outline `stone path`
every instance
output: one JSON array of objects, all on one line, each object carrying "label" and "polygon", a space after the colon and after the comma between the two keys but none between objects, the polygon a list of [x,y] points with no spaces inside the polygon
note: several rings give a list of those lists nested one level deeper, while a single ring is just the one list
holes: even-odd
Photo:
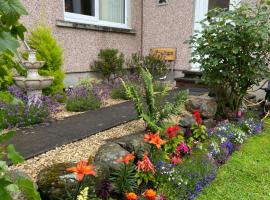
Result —
[{"label": "stone path", "polygon": [[[63,145],[83,139],[97,133],[114,127],[133,120],[137,118],[133,103],[131,101],[122,103],[109,107],[102,108],[98,110],[93,111],[89,111],[79,115],[72,116],[61,121],[57,121],[52,123],[46,127],[39,126],[32,128],[26,128],[19,131],[17,133],[9,142],[15,145],[16,150],[26,159],[33,157]],[[190,91],[190,94],[195,95],[200,95],[206,91],[198,90],[194,90]],[[167,99],[170,100],[174,92],[172,92]]]}]

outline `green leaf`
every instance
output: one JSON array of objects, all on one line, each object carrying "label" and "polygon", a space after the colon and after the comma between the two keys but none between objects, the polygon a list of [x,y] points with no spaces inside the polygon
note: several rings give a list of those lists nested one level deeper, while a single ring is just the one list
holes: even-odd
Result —
[{"label": "green leaf", "polygon": [[0,195],[1,199],[6,200],[12,200],[12,199],[9,193],[6,189],[6,187],[11,184],[12,184],[11,182],[6,180],[2,178],[1,180],[0,178]]},{"label": "green leaf", "polygon": [[0,135],[0,143],[8,140],[12,138],[16,133],[15,131],[11,131],[2,135]]},{"label": "green leaf", "polygon": [[13,37],[12,36],[9,32],[5,32],[4,31],[0,32],[0,53],[6,50],[10,50],[11,52],[16,53],[17,49],[19,46],[19,42]]},{"label": "green leaf", "polygon": [[11,160],[14,165],[18,164],[19,163],[23,162],[23,158],[15,149],[14,145],[10,144],[9,146],[8,144],[7,151],[7,157]]},{"label": "green leaf", "polygon": [[17,180],[17,184],[20,189],[26,196],[29,200],[41,200],[40,194],[36,191],[35,187],[32,181],[24,178],[20,178]]},{"label": "green leaf", "polygon": [[22,15],[26,15],[28,14],[26,10],[20,0],[0,0],[0,12],[1,12],[7,15],[8,13],[8,15],[13,14]]}]

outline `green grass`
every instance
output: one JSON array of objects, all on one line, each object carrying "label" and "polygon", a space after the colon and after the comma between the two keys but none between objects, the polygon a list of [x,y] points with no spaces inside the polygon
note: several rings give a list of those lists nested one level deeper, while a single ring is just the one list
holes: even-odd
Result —
[{"label": "green grass", "polygon": [[240,151],[234,153],[228,162],[228,163],[221,167],[218,172],[216,179],[206,188],[203,191],[201,195],[196,198],[196,200],[265,200],[270,200],[270,127],[269,125],[265,128],[263,133],[253,137],[249,138],[242,146]]}]

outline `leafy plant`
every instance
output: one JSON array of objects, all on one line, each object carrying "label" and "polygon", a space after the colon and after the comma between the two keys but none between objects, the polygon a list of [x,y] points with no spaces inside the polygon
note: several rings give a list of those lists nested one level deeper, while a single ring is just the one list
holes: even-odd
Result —
[{"label": "leafy plant", "polygon": [[24,33],[27,29],[19,22],[19,18],[23,15],[27,15],[27,12],[20,1],[21,0],[0,0],[0,58],[0,90],[5,90],[12,82],[12,69],[18,68],[19,64],[13,60],[15,54],[17,54],[17,49],[19,45],[18,39],[24,40]]},{"label": "leafy plant", "polygon": [[129,99],[126,94],[125,88],[121,85],[118,86],[113,88],[112,88],[110,92],[110,96],[114,99],[120,99],[127,100]]},{"label": "leafy plant", "polygon": [[270,15],[269,8],[265,6],[259,6],[255,7],[247,4],[243,4],[234,10],[214,9],[208,12],[207,17],[201,23],[203,30],[195,33],[188,42],[193,49],[191,62],[196,63],[200,63],[200,67],[203,73],[202,77],[205,83],[209,85],[216,95],[220,115],[227,116],[231,112],[236,113],[239,109],[243,98],[246,94],[248,89],[252,86],[258,84],[262,80],[268,77],[268,66],[270,58],[269,52],[270,50],[270,34],[269,17]]},{"label": "leafy plant", "polygon": [[[12,144],[10,144],[5,146],[1,145],[0,146],[0,186],[1,184],[0,190],[1,198],[7,200],[12,200],[12,194],[15,193],[21,193],[30,200],[41,200],[41,198],[39,194],[36,190],[32,181],[23,177],[18,177],[12,178],[12,175],[8,168],[6,162],[2,160],[5,159],[9,158],[14,165],[15,165],[22,162],[24,160],[23,159],[18,152],[17,152]],[[10,139],[15,135],[15,131],[11,131],[0,136],[0,143],[2,143]]]},{"label": "leafy plant", "polygon": [[81,86],[76,88],[72,91],[67,94],[66,109],[69,111],[76,112],[80,112],[90,110],[94,110],[100,108],[101,104],[101,100],[96,96],[94,94],[89,88],[86,88]]},{"label": "leafy plant", "polygon": [[52,34],[51,28],[42,25],[38,25],[35,29],[31,31],[31,33],[29,37],[29,46],[37,51],[37,59],[40,60],[45,61],[45,65],[39,70],[39,74],[41,75],[48,76],[53,76],[54,78],[52,85],[47,88],[46,87],[43,91],[46,95],[59,93],[63,93],[64,85],[63,81],[64,79],[64,74],[62,70],[63,60],[63,49],[61,48]]},{"label": "leafy plant", "polygon": [[91,67],[95,70],[101,73],[104,78],[109,81],[112,75],[115,79],[115,77],[121,75],[123,71],[124,57],[125,56],[116,49],[103,49],[102,51],[101,49],[98,55],[98,60],[94,62],[93,66]]},{"label": "leafy plant", "polygon": [[110,178],[109,178],[112,184],[115,185],[115,189],[117,193],[122,194],[124,194],[129,191],[134,191],[137,187],[135,175],[135,168],[133,164],[131,163],[127,164],[121,164],[121,168],[120,166],[119,170],[115,170],[110,174]]},{"label": "leafy plant", "polygon": [[134,53],[136,54],[132,54],[131,58],[127,63],[128,67],[134,72],[140,74],[140,68],[144,67],[144,68],[148,69],[148,70],[154,78],[155,79],[160,78],[166,75],[168,71],[169,67],[168,63],[165,61],[164,60],[161,56],[155,55],[149,54],[151,55],[144,56],[140,53]]},{"label": "leafy plant", "polygon": [[143,92],[138,89],[135,85],[131,84],[126,84],[123,80],[123,85],[126,90],[126,93],[129,98],[134,101],[135,106],[138,116],[144,120],[147,124],[149,129],[151,129],[153,133],[161,129],[163,120],[169,117],[173,114],[177,114],[179,111],[179,106],[185,102],[187,96],[187,92],[180,92],[176,95],[174,99],[174,103],[165,102],[165,103],[160,100],[163,99],[167,96],[168,88],[164,88],[162,91],[157,94],[154,92],[153,79],[152,75],[148,70],[144,68],[140,68],[140,72],[142,80],[143,86]]}]

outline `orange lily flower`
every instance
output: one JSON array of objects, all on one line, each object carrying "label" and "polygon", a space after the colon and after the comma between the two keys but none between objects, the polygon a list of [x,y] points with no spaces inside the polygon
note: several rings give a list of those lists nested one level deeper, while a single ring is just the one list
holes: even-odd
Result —
[{"label": "orange lily flower", "polygon": [[153,175],[155,172],[155,168],[148,156],[147,153],[144,153],[143,159],[142,160],[137,162],[137,169],[140,173],[140,171],[149,172],[149,171],[152,172]]},{"label": "orange lily flower", "polygon": [[128,163],[129,165],[129,162],[135,158],[134,153],[135,152],[127,154],[126,155],[121,158],[122,159],[117,160],[117,162],[122,162],[127,165]]},{"label": "orange lily flower", "polygon": [[145,196],[147,200],[156,200],[157,196],[156,190],[155,192],[153,189],[148,189],[144,192],[144,196]]},{"label": "orange lily flower", "polygon": [[130,193],[126,193],[126,200],[137,200],[138,198],[138,197],[135,193],[131,192]]},{"label": "orange lily flower", "polygon": [[67,168],[67,171],[72,172],[74,172],[76,175],[78,182],[81,182],[83,179],[85,175],[91,175],[95,176],[96,174],[96,172],[94,170],[94,166],[92,165],[87,165],[87,162],[83,160],[79,162],[78,162],[76,166],[77,167],[73,167]]},{"label": "orange lily flower", "polygon": [[158,132],[155,134],[149,133],[151,134],[146,134],[144,137],[144,141],[149,142],[149,143],[154,145],[158,148],[156,149],[160,149],[162,147],[160,146],[166,143],[166,141],[161,139],[159,135],[161,133],[159,132]]}]

